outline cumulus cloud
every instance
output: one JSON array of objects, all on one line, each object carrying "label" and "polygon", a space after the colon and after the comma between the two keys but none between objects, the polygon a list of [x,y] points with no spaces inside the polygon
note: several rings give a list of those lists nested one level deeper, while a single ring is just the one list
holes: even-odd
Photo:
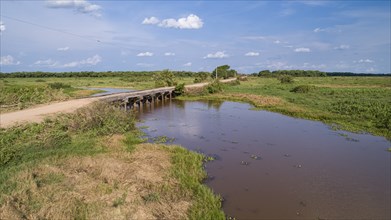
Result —
[{"label": "cumulus cloud", "polygon": [[298,52],[311,52],[310,48],[305,48],[301,47],[303,48],[297,48],[293,51]]},{"label": "cumulus cloud", "polygon": [[52,8],[66,8],[73,9],[79,13],[90,14],[94,16],[100,17],[101,16],[101,12],[102,7],[96,4],[91,3],[86,0],[47,0],[47,7]]},{"label": "cumulus cloud", "polygon": [[16,61],[11,55],[7,55],[5,56],[1,56],[0,59],[0,65],[5,65],[3,66],[10,65],[18,65],[22,62],[18,61]]},{"label": "cumulus cloud", "polygon": [[274,40],[276,41],[273,41],[273,43],[278,44],[282,43],[282,42],[278,40]]},{"label": "cumulus cloud", "polygon": [[150,57],[154,55],[152,52],[143,52],[136,55],[139,57]]},{"label": "cumulus cloud", "polygon": [[244,55],[246,56],[259,56],[259,52],[249,52]]},{"label": "cumulus cloud", "polygon": [[192,63],[190,62],[186,63],[182,66],[188,67],[192,66]]},{"label": "cumulus cloud", "polygon": [[4,23],[0,21],[0,33],[5,31],[6,29],[6,27]]},{"label": "cumulus cloud", "polygon": [[98,55],[93,55],[95,56],[79,61],[74,61],[63,65],[62,67],[74,67],[86,65],[88,66],[92,66],[96,65],[102,61],[102,57]]},{"label": "cumulus cloud", "polygon": [[186,17],[180,18],[178,20],[171,18],[165,19],[161,21],[157,18],[155,17],[145,18],[142,23],[142,24],[153,25],[157,25],[160,27],[169,28],[190,29],[199,29],[203,27],[203,21],[197,15],[191,14],[190,15]]},{"label": "cumulus cloud", "polygon": [[208,54],[203,58],[206,59],[220,59],[229,57],[229,55],[224,52],[226,51],[219,51],[217,52],[213,54],[213,53]]},{"label": "cumulus cloud", "polygon": [[350,48],[350,45],[346,45],[342,44],[344,45],[340,45],[336,47],[333,48],[336,50],[346,50]]},{"label": "cumulus cloud", "polygon": [[157,24],[161,21],[157,18],[155,17],[151,17],[149,18],[145,18],[142,23],[143,24],[153,24],[151,25],[156,24]]},{"label": "cumulus cloud", "polygon": [[68,47],[57,48],[58,51],[67,51],[71,48],[67,46]]},{"label": "cumulus cloud", "polygon": [[165,54],[164,52],[164,56],[175,56],[175,53],[170,52],[166,52]]}]

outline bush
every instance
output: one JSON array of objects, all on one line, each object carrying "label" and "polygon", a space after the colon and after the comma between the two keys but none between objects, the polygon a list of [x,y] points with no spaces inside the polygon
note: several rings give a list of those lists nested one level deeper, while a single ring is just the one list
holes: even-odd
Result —
[{"label": "bush", "polygon": [[98,134],[103,135],[117,133],[122,133],[133,130],[135,127],[134,120],[134,116],[130,112],[126,112],[122,109],[114,107],[114,106],[104,102],[97,102],[90,106],[77,110],[75,114],[71,114],[68,122],[66,122],[69,130],[77,132],[92,131]]},{"label": "bush", "polygon": [[316,86],[306,85],[300,85],[296,87],[291,90],[291,92],[298,93],[307,93],[316,88],[314,87]]},{"label": "bush", "polygon": [[211,94],[223,91],[222,85],[218,80],[214,80],[212,83],[208,84],[208,86],[206,88],[207,92]]},{"label": "bush", "polygon": [[280,75],[279,77],[278,75],[278,80],[282,83],[293,83],[294,81],[293,82],[293,77],[289,75]]},{"label": "bush", "polygon": [[174,95],[177,96],[184,94],[185,90],[184,92],[185,88],[185,84],[183,83],[176,85],[174,92]]},{"label": "bush", "polygon": [[160,72],[159,72],[154,75],[155,85],[156,88],[160,87],[173,86],[174,86],[178,83],[175,81],[175,77],[173,73],[169,70],[164,70]]}]

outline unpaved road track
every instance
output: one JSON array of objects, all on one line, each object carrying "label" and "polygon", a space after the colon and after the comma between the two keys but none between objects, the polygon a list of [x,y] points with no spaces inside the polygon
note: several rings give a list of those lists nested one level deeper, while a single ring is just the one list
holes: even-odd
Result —
[{"label": "unpaved road track", "polygon": [[[67,113],[72,112],[79,108],[86,106],[94,101],[103,100],[110,97],[114,97],[125,94],[123,93],[120,93],[111,95],[99,97],[78,99],[60,102],[45,105],[19,111],[0,114],[0,127],[5,128],[10,127],[17,124],[34,122],[38,122],[42,121],[46,117],[58,113]],[[185,88],[193,88],[206,86],[209,83],[199,83],[197,84],[189,85]],[[221,80],[221,82],[229,82],[237,79],[233,78],[231,79]]]}]

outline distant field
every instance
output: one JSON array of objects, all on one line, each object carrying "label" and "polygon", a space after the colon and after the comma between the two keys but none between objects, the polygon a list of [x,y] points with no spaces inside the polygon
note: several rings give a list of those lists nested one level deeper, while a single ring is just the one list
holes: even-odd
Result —
[{"label": "distant field", "polygon": [[[100,91],[94,91],[82,89],[82,87],[87,87],[98,88],[102,87],[119,88],[125,88],[138,90],[145,89],[154,88],[155,84],[152,74],[150,77],[79,77],[57,78],[6,78],[0,79],[0,99],[1,111],[4,112],[18,110],[34,106],[34,105],[48,103],[55,101],[61,101],[76,98],[85,97]],[[195,78],[192,77],[179,77],[177,78],[178,83],[182,83],[191,84]]]}]

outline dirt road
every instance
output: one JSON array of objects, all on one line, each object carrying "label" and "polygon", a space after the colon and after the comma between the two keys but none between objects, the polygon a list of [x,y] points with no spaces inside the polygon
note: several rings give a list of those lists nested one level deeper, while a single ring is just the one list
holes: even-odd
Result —
[{"label": "dirt road", "polygon": [[[33,122],[38,122],[42,121],[46,117],[58,113],[67,113],[72,112],[79,108],[83,107],[95,101],[108,98],[117,96],[121,93],[111,95],[102,97],[86,98],[66,101],[55,103],[45,105],[19,111],[0,114],[0,127],[5,128],[10,127],[17,124]],[[201,87],[205,86],[209,83],[199,83],[195,84],[186,86],[186,88],[190,88]],[[221,82],[229,82],[235,80],[237,80],[234,78],[231,79],[221,80]]]}]

